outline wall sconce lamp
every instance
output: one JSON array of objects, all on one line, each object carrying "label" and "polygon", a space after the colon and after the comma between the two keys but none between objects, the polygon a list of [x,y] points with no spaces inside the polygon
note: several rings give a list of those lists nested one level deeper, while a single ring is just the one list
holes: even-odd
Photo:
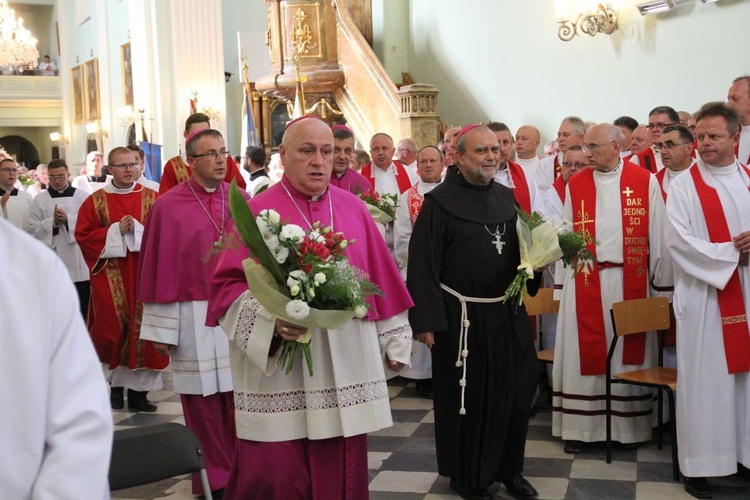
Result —
[{"label": "wall sconce lamp", "polygon": [[63,144],[67,144],[68,140],[58,132],[53,132],[49,134],[49,137],[53,147],[58,147]]},{"label": "wall sconce lamp", "polygon": [[87,140],[91,141],[99,139],[103,137],[107,137],[107,132],[99,127],[98,123],[94,122],[90,122],[86,124]]},{"label": "wall sconce lamp", "polygon": [[618,29],[618,24],[619,12],[613,8],[611,4],[607,3],[605,4],[599,3],[594,11],[588,11],[579,13],[573,22],[573,16],[569,15],[569,6],[567,1],[563,0],[557,0],[556,5],[556,9],[558,13],[558,37],[564,41],[570,41],[577,35],[586,34],[592,37],[599,33],[611,34]]},{"label": "wall sconce lamp", "polygon": [[53,132],[49,134],[50,140],[52,144],[52,159],[60,159],[60,146],[68,143],[67,139],[58,132]]},{"label": "wall sconce lamp", "polygon": [[123,106],[118,109],[118,116],[121,126],[125,128],[132,124],[136,122],[136,116],[132,107],[130,106]]},{"label": "wall sconce lamp", "polygon": [[669,11],[675,8],[675,0],[656,0],[648,2],[639,4],[636,5],[640,12],[643,16],[662,13]]},{"label": "wall sconce lamp", "polygon": [[101,151],[102,149],[101,138],[105,137],[108,135],[106,131],[101,129],[97,122],[90,122],[86,124],[87,140],[87,153],[93,151]]}]

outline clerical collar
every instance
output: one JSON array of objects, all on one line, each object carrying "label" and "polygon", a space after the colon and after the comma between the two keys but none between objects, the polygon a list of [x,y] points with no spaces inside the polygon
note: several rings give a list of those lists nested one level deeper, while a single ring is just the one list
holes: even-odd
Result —
[{"label": "clerical collar", "polygon": [[70,197],[74,196],[75,190],[69,183],[64,190],[60,191],[54,189],[50,187],[47,190],[51,198]]},{"label": "clerical collar", "polygon": [[[8,192],[10,192],[10,196],[17,196],[18,194],[18,189],[14,187],[13,189]],[[0,188],[0,197],[9,191],[3,190],[5,189]]]},{"label": "clerical collar", "polygon": [[105,191],[110,193],[117,194],[128,194],[132,192],[143,190],[143,186],[139,184],[134,181],[129,186],[124,188],[120,188],[116,187],[113,180],[104,186]]},{"label": "clerical collar", "polygon": [[194,188],[194,190],[200,191],[204,191],[209,194],[214,192],[218,189],[221,183],[217,184],[214,188],[207,187],[202,184],[192,177],[187,180],[188,184],[188,187]]},{"label": "clerical collar", "polygon": [[619,174],[622,168],[623,162],[622,158],[620,158],[617,165],[615,167],[608,171],[597,171],[599,174],[604,175],[612,175]]},{"label": "clerical collar", "polygon": [[269,177],[267,172],[266,172],[264,168],[260,168],[260,169],[250,173],[250,179],[251,181],[255,180],[259,177]]},{"label": "clerical collar", "polygon": [[324,198],[329,191],[328,186],[322,194],[312,196],[305,194],[296,189],[284,174],[281,181],[286,188],[293,197],[306,201],[319,201]]}]

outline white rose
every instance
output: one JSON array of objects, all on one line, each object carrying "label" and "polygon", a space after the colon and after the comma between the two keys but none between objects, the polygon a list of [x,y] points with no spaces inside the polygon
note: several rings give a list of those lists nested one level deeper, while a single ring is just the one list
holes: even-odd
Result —
[{"label": "white rose", "polygon": [[281,264],[285,263],[289,255],[289,250],[285,247],[278,245],[277,247],[271,250],[277,262]]},{"label": "white rose", "polygon": [[260,232],[263,237],[265,238],[267,234],[273,234],[271,231],[269,226],[266,221],[259,216],[259,217],[256,218],[256,222],[258,226]]},{"label": "white rose", "polygon": [[385,200],[385,204],[390,206],[394,206],[395,204],[394,200],[391,198],[390,197],[386,197]]},{"label": "white rose", "polygon": [[275,225],[280,223],[280,217],[279,213],[272,209],[267,211],[267,216],[270,223]]},{"label": "white rose", "polygon": [[290,241],[301,241],[304,237],[304,233],[303,229],[299,226],[294,224],[288,224],[281,227],[282,228],[279,236],[282,241],[292,240]]},{"label": "white rose", "polygon": [[310,240],[314,242],[322,243],[326,240],[318,230],[315,230],[310,232],[309,236]]},{"label": "white rose", "polygon": [[262,234],[264,242],[269,249],[273,251],[280,245],[279,238],[275,235],[269,231],[268,233]]},{"label": "white rose", "polygon": [[300,270],[295,270],[290,272],[287,281],[287,286],[290,287],[301,282],[307,282],[307,275],[304,271]]},{"label": "white rose", "polygon": [[299,300],[291,300],[286,306],[286,312],[289,317],[293,319],[298,320],[306,318],[309,314],[310,310],[308,304],[303,301]]},{"label": "white rose", "polygon": [[354,308],[354,312],[356,317],[359,318],[364,318],[368,311],[366,306],[360,304]]},{"label": "white rose", "polygon": [[327,279],[325,274],[321,272],[319,272],[314,275],[313,280],[316,286],[320,285],[326,282],[326,278]]}]

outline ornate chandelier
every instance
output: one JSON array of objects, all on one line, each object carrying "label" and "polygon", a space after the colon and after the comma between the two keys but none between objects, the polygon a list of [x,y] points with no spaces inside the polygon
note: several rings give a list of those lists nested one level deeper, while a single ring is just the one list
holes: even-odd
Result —
[{"label": "ornate chandelier", "polygon": [[0,0],[0,66],[8,66],[15,67],[27,65],[35,66],[39,58],[39,52],[36,46],[37,40],[28,29],[23,26],[23,19],[20,17],[16,17],[15,11],[9,7],[7,0]]}]

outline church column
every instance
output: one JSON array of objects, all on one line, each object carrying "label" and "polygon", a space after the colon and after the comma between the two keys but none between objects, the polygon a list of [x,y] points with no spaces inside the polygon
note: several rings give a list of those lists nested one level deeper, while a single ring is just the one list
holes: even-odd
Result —
[{"label": "church column", "polygon": [[440,138],[439,128],[441,124],[436,110],[438,90],[436,86],[429,84],[412,84],[400,88],[398,92],[401,104],[401,113],[400,117],[402,133],[402,137],[412,137],[419,146],[436,145]]}]

